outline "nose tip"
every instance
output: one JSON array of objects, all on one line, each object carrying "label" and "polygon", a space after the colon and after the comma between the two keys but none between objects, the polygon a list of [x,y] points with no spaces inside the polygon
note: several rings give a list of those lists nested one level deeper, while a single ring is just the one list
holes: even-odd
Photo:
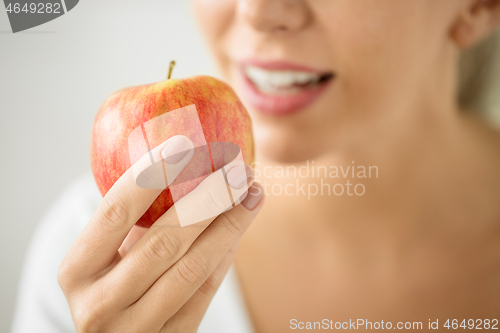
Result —
[{"label": "nose tip", "polygon": [[278,31],[285,32],[292,32],[300,30],[306,26],[310,19],[310,14],[306,3],[302,0],[240,0],[238,10],[249,24],[255,29],[262,32],[274,32]]}]

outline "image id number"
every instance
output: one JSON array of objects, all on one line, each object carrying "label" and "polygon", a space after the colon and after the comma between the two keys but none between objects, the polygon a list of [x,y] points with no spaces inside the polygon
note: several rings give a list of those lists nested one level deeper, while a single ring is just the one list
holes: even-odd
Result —
[{"label": "image id number", "polygon": [[51,4],[53,3],[27,3],[22,6],[18,3],[13,3],[15,4],[10,3],[5,10],[9,13],[19,13],[24,12],[22,13],[41,14],[61,14],[61,4],[57,3]]}]

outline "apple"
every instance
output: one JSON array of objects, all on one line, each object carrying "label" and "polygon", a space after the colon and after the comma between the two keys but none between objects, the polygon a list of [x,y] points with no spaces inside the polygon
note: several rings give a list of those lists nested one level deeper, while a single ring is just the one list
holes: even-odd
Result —
[{"label": "apple", "polygon": [[[168,118],[168,123],[156,128],[149,136],[149,144],[152,149],[174,135],[184,135],[196,139],[200,135],[199,126],[201,124],[203,138],[198,138],[207,144],[227,142],[238,145],[245,163],[249,164],[253,163],[254,147],[251,122],[248,113],[230,86],[219,80],[206,76],[199,76],[182,79],[169,79],[173,65],[171,64],[169,77],[166,81],[123,89],[109,96],[100,109],[94,121],[91,136],[91,163],[92,171],[100,193],[104,196],[113,185],[132,165],[131,156],[139,156],[145,154],[139,148],[129,144],[129,137],[133,131],[152,120],[170,112],[173,116]],[[165,188],[137,223],[138,227],[149,227],[174,204],[170,188]],[[194,105],[198,114],[199,122],[180,119],[174,111]],[[186,194],[202,181],[203,176],[188,182],[182,190],[182,195]],[[213,161],[211,170],[215,172]]]}]

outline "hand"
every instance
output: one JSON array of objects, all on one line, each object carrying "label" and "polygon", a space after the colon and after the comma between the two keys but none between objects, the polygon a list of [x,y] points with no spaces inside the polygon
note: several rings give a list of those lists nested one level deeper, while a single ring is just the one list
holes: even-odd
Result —
[{"label": "hand", "polygon": [[[239,239],[255,217],[262,206],[263,190],[257,183],[251,186],[245,199],[234,208],[204,222],[181,228],[173,205],[149,230],[133,226],[150,206],[162,190],[141,188],[136,185],[132,167],[116,182],[103,199],[98,209],[69,250],[58,271],[58,281],[68,301],[77,332],[196,332],[209,304],[231,264]],[[220,196],[210,183],[215,173],[205,179],[198,187],[181,199],[183,205],[190,205],[195,210],[223,211],[219,200]],[[241,176],[246,177],[251,169],[247,165],[245,170],[235,167],[227,172],[228,184],[233,188],[242,186]],[[172,143],[179,144],[179,137],[174,137],[155,150],[157,155],[166,146],[172,147]]]}]

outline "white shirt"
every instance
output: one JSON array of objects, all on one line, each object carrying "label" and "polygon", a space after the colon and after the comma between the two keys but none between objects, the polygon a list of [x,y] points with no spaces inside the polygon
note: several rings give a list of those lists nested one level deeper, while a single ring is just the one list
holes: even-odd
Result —
[{"label": "white shirt", "polygon": [[[69,308],[65,298],[58,285],[56,276],[58,268],[70,246],[76,238],[97,208],[102,198],[90,174],[77,180],[72,184],[68,188],[50,209],[42,220],[36,232],[29,249],[22,274],[12,329],[12,333],[44,333],[75,332]],[[212,301],[199,328],[199,333],[253,333],[252,327],[240,293],[234,270],[231,268]]]}]

